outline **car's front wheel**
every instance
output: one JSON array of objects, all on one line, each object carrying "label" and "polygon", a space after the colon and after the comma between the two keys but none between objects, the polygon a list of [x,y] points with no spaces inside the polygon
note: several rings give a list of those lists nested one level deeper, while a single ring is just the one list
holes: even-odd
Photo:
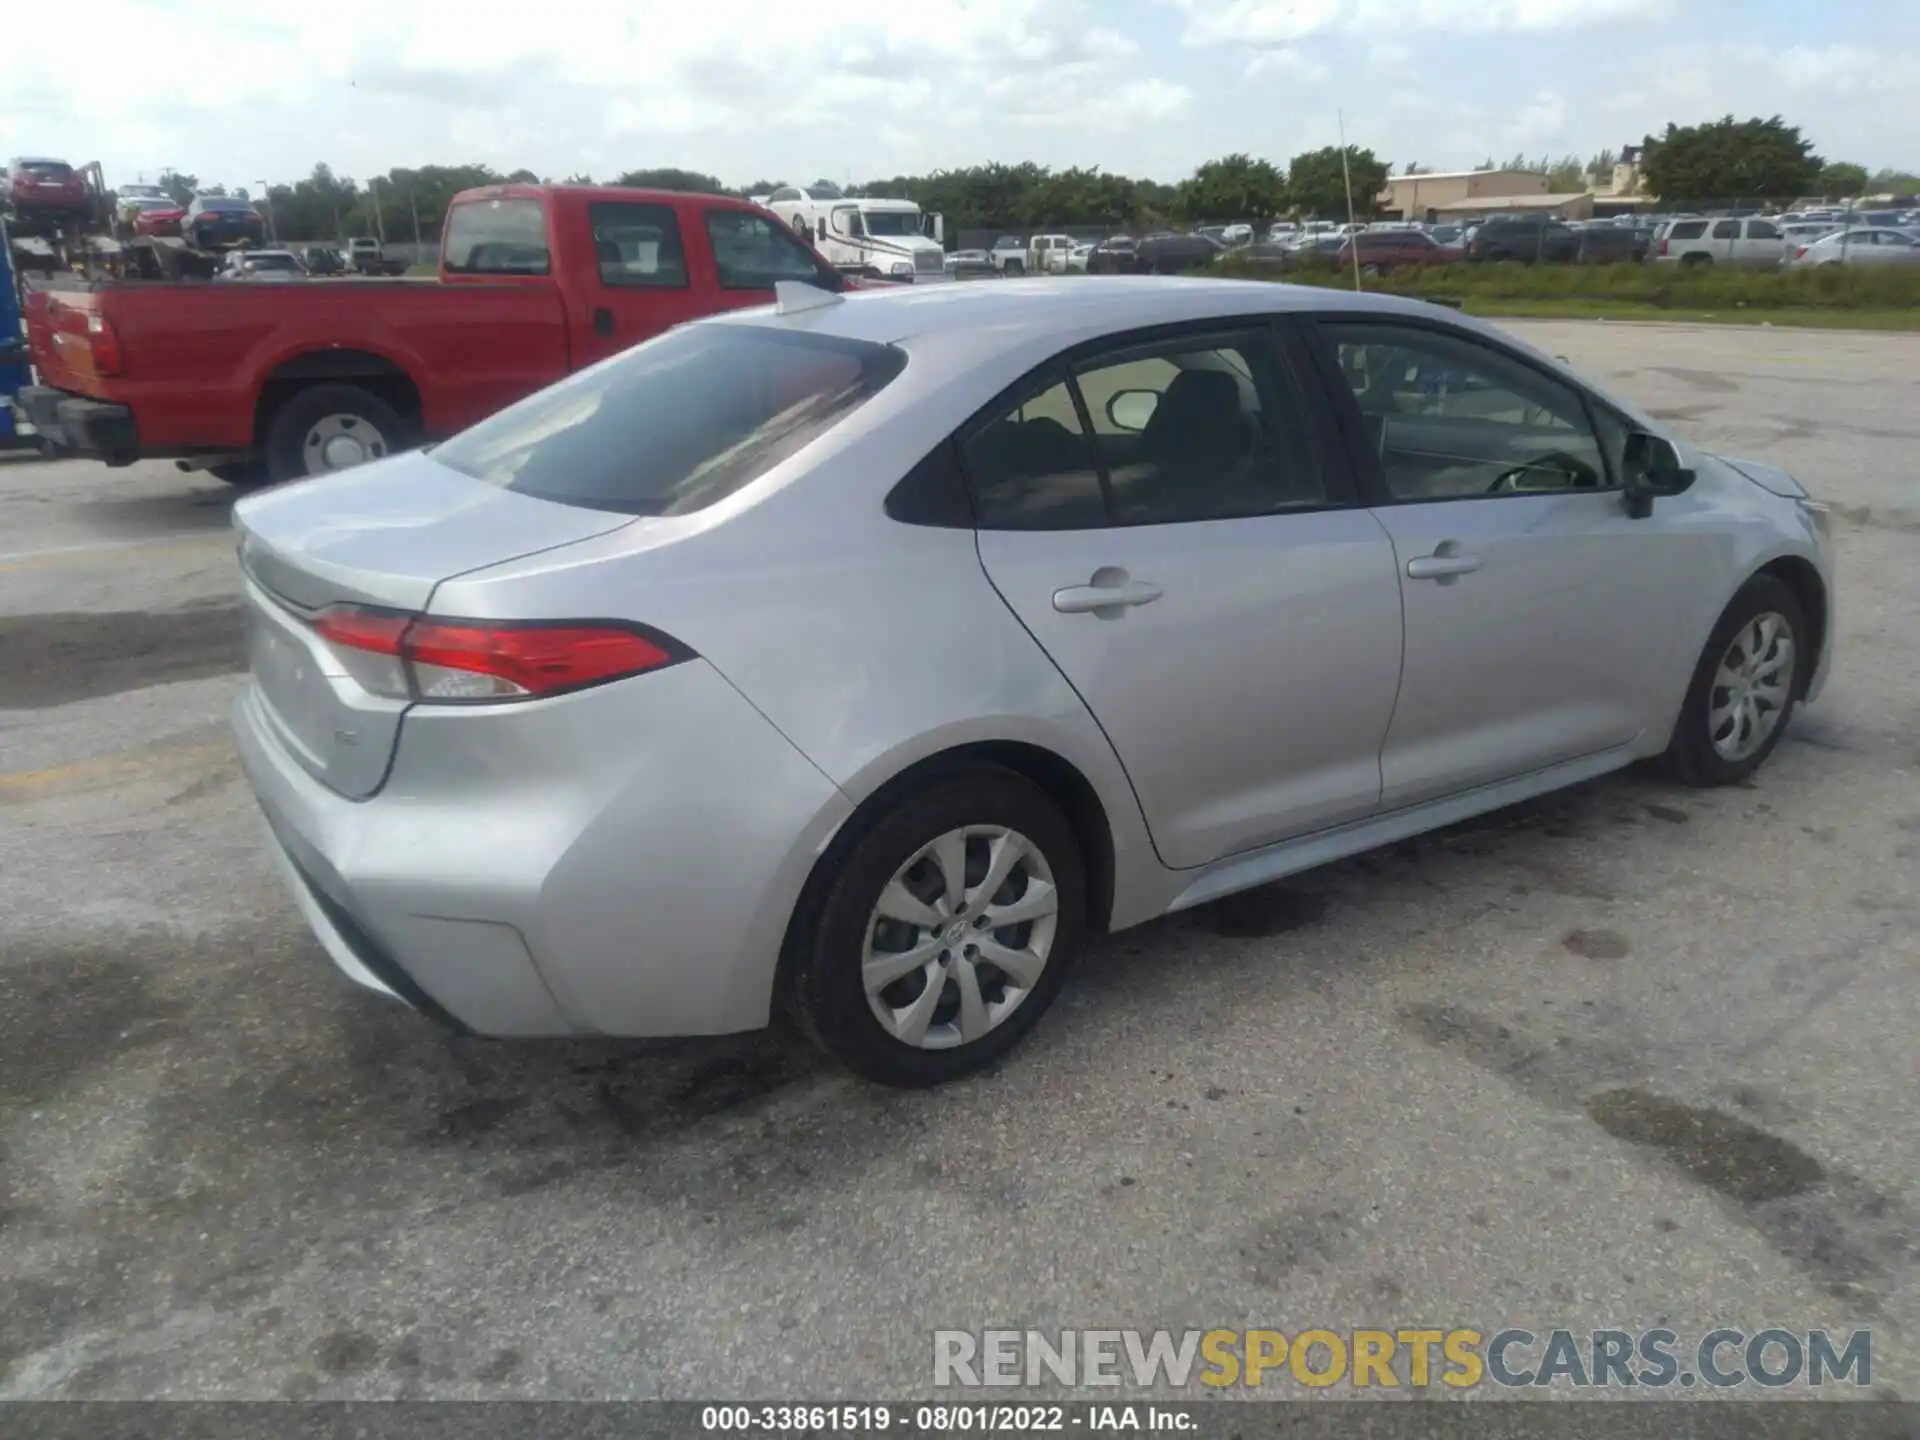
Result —
[{"label": "car's front wheel", "polygon": [[864,831],[841,858],[793,958],[793,998],[803,1025],[828,1053],[868,1079],[895,1086],[929,1086],[976,1071],[1018,1044],[1052,1002],[1083,937],[1086,884],[1083,860],[1071,825],[1046,793],[1023,777],[992,766],[940,778],[901,800]]},{"label": "car's front wheel", "polygon": [[1665,758],[1670,773],[1688,785],[1707,787],[1737,783],[1755,772],[1778,744],[1802,690],[1805,670],[1812,657],[1812,639],[1802,605],[1790,587],[1771,575],[1757,575],[1742,587],[1724,612],[1701,654]]}]

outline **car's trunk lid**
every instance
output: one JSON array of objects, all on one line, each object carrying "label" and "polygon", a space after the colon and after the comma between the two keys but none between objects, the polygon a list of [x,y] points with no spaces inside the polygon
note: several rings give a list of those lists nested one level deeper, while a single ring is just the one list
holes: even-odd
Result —
[{"label": "car's trunk lid", "polygon": [[248,608],[249,663],[262,708],[288,751],[317,779],[351,798],[372,795],[383,783],[409,700],[376,692],[361,683],[314,629],[315,617],[332,605],[416,614],[424,610],[441,580],[605,533],[632,522],[632,516],[547,502],[470,479],[418,453],[248,497],[234,509]]}]

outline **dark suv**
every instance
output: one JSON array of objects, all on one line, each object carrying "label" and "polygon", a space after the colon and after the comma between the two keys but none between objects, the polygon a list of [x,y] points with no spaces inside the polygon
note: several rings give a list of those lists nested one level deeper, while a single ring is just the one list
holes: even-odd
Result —
[{"label": "dark suv", "polygon": [[1500,216],[1489,219],[1475,231],[1466,248],[1467,259],[1478,261],[1501,261],[1562,263],[1577,260],[1581,251],[1580,233],[1565,223],[1543,217]]}]

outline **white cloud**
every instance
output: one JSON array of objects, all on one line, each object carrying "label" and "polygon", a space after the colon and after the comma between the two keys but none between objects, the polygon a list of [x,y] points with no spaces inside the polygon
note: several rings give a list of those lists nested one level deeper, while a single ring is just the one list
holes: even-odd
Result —
[{"label": "white cloud", "polygon": [[[284,178],[324,156],[348,173],[419,161],[472,159],[555,170],[707,162],[805,168],[796,134],[811,127],[837,144],[878,137],[878,121],[910,122],[894,132],[899,164],[935,160],[960,113],[976,113],[979,125],[1037,121],[1059,126],[1097,110],[1087,131],[1117,132],[1178,116],[1191,91],[1143,63],[1135,38],[1103,22],[1091,0],[923,0],[851,11],[743,0],[548,0],[533,17],[522,7],[472,4],[472,0],[386,0],[376,26],[342,26],[327,6],[266,7],[239,0],[98,0],[88,23],[116,43],[90,50],[86,66],[34,68],[0,95],[0,143],[109,161],[110,177],[172,165],[198,173],[267,166]],[[847,157],[839,152],[817,162],[837,171]]]},{"label": "white cloud", "polygon": [[1274,49],[1258,51],[1244,65],[1245,78],[1253,79],[1266,75],[1275,75],[1303,86],[1321,86],[1331,81],[1332,72],[1327,64],[1308,55],[1297,47],[1285,46]]},{"label": "white cloud", "polygon": [[1167,0],[1187,15],[1186,42],[1198,46],[1226,44],[1278,45],[1320,34],[1424,31],[1469,33],[1554,31],[1658,18],[1667,13],[1670,0]]}]

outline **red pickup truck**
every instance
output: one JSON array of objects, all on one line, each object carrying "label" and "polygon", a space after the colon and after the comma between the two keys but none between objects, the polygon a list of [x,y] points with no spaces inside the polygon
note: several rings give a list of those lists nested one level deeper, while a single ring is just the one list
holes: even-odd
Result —
[{"label": "red pickup truck", "polygon": [[775,281],[798,280],[839,291],[852,285],[768,211],[725,197],[613,188],[501,185],[457,195],[444,225],[438,281],[312,279],[294,284],[57,280],[26,299],[29,348],[40,383],[17,392],[20,407],[51,456],[86,455],[117,465],[163,456],[233,481],[294,478],[339,469],[451,434],[570,373],[697,316],[772,301]]}]

